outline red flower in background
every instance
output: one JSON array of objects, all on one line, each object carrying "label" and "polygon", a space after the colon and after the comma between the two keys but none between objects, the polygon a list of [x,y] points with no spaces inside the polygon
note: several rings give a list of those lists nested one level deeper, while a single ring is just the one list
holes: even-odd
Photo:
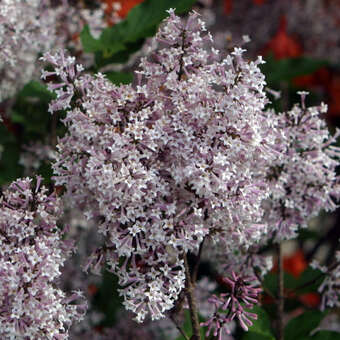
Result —
[{"label": "red flower in background", "polygon": [[[296,278],[300,278],[299,277],[306,269],[308,265],[308,264],[304,256],[304,254],[302,250],[297,250],[296,252],[289,256],[285,256],[283,260],[283,268],[286,273],[288,273]],[[278,265],[277,261],[276,261],[273,267],[272,272],[277,273],[278,271]]]},{"label": "red flower in background", "polygon": [[311,293],[306,293],[299,296],[299,300],[306,306],[310,308],[317,308],[320,303],[320,296],[318,293],[310,292]]},{"label": "red flower in background", "polygon": [[231,13],[232,11],[232,1],[234,0],[224,0],[224,13],[227,15]]},{"label": "red flower in background", "polygon": [[96,285],[92,284],[91,284],[89,285],[88,286],[88,293],[90,296],[94,296],[98,291],[98,287]]},{"label": "red flower in background", "polygon": [[318,87],[322,87],[329,83],[331,80],[331,74],[327,68],[326,67],[322,67],[314,72],[314,73],[297,77],[293,79],[293,84],[296,86],[305,88]]},{"label": "red flower in background", "polygon": [[287,22],[286,18],[283,14],[281,17],[279,28],[277,32],[273,38],[268,42],[263,51],[263,54],[273,53],[276,60],[287,58],[298,57],[302,55],[303,51],[302,47],[298,40],[292,36],[288,35],[287,30]]},{"label": "red flower in background", "polygon": [[123,19],[125,18],[131,9],[140,3],[144,1],[145,0],[101,0],[106,4],[105,13],[107,16],[107,20],[109,25],[113,25],[115,23],[113,18],[112,20],[112,13],[116,17]]},{"label": "red flower in background", "polygon": [[292,255],[288,257],[285,257],[283,261],[283,266],[285,271],[290,274],[296,278],[298,278],[305,269],[307,268],[308,264],[306,260],[305,259],[304,254],[302,250],[298,250]]},{"label": "red flower in background", "polygon": [[119,0],[114,2],[118,3],[116,2],[120,3],[121,7],[120,10],[117,11],[118,16],[122,18],[125,18],[131,9],[140,3],[144,1],[145,0]]},{"label": "red flower in background", "polygon": [[[307,269],[308,265],[303,252],[300,248],[294,253],[290,256],[284,257],[283,262],[283,267],[285,272],[290,274],[298,279],[303,272]],[[296,292],[287,292],[287,297],[294,299],[298,299],[305,307],[314,308],[318,306],[320,302],[320,295],[314,292],[306,293],[300,295],[298,291]],[[265,296],[264,303],[272,303],[275,301],[269,297]],[[278,267],[277,262],[273,268],[272,272],[278,272]]]}]

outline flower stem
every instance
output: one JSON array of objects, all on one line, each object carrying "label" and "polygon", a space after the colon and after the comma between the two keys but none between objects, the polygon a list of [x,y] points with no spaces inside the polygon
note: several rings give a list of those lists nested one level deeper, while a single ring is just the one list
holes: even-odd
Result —
[{"label": "flower stem", "polygon": [[277,325],[278,329],[277,336],[277,340],[284,340],[284,325],[283,321],[284,311],[284,279],[283,260],[282,243],[277,244],[278,266],[278,289],[277,310]]},{"label": "flower stem", "polygon": [[171,315],[170,316],[170,320],[173,322],[177,329],[181,334],[184,338],[186,340],[190,340],[182,328],[179,324],[177,320],[176,321],[175,316]]},{"label": "flower stem", "polygon": [[192,280],[193,284],[195,285],[197,278],[200,262],[203,249],[205,238],[203,238],[203,240],[200,245],[194,268],[193,267]]},{"label": "flower stem", "polygon": [[191,277],[189,266],[186,253],[185,255],[184,253],[184,261],[186,280],[186,294],[189,306],[193,336],[192,335],[191,340],[201,340],[200,329],[196,302],[194,288],[195,288]]}]

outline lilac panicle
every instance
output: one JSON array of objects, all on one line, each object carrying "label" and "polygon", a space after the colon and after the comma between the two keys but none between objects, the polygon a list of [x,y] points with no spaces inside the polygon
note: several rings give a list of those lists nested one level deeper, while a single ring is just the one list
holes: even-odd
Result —
[{"label": "lilac panicle", "polygon": [[104,9],[99,6],[96,10],[84,8],[84,4],[66,0],[59,1],[51,0],[7,0],[0,3],[0,70],[1,74],[0,85],[0,102],[12,97],[29,81],[38,77],[40,66],[37,62],[39,54],[47,51],[53,48],[71,48],[79,52],[81,49],[73,38],[82,31],[84,24],[88,24],[90,26],[92,33],[98,32],[106,26],[104,18]]},{"label": "lilac panicle", "polygon": [[[64,186],[74,205],[81,208],[88,219],[99,218],[98,230],[106,239],[105,247],[95,250],[88,263],[99,273],[104,263],[118,276],[125,307],[135,313],[138,321],[142,321],[149,313],[154,320],[160,318],[172,307],[184,285],[183,253],[196,251],[205,237],[224,255],[246,250],[271,236],[282,238],[292,237],[298,225],[305,224],[309,216],[322,208],[332,210],[336,206],[331,196],[339,194],[333,156],[338,153],[326,128],[319,116],[320,109],[296,106],[290,111],[277,115],[265,109],[267,102],[264,76],[258,66],[264,62],[261,57],[254,61],[244,60],[244,49],[235,48],[232,53],[224,58],[219,51],[212,47],[213,39],[196,13],[191,13],[185,22],[170,9],[169,16],[162,24],[155,38],[159,48],[142,59],[136,74],[136,86],[128,85],[115,86],[99,73],[94,76],[84,74],[73,58],[67,57],[61,52],[54,55],[45,54],[43,59],[52,63],[60,80],[49,87],[58,97],[50,106],[51,113],[62,108],[68,111],[64,120],[69,132],[58,142],[54,170],[56,184]],[[246,313],[237,317],[243,326],[247,325]],[[282,203],[286,211],[282,216]]]},{"label": "lilac panicle", "polygon": [[55,55],[45,54],[44,59],[52,62],[62,81],[49,87],[56,89],[57,99],[49,106],[52,112],[63,107],[68,111],[64,121],[69,133],[59,141],[56,159],[53,166],[57,185],[64,185],[75,204],[83,208],[88,218],[101,216],[104,222],[97,228],[107,239],[107,245],[92,256],[91,263],[98,268],[100,263],[106,262],[111,270],[118,275],[125,307],[135,312],[140,322],[149,312],[154,320],[162,317],[173,305],[184,285],[183,252],[196,251],[206,235],[215,241],[223,239],[228,250],[242,245],[246,247],[259,240],[266,229],[262,221],[261,201],[270,195],[261,177],[273,158],[271,133],[272,127],[262,110],[267,102],[264,90],[265,80],[258,66],[263,62],[260,58],[253,63],[243,59],[244,50],[236,49],[225,59],[221,58],[218,50],[205,47],[212,43],[212,38],[195,12],[184,22],[171,11],[156,36],[160,49],[141,61],[136,88],[130,85],[114,86],[101,74],[93,76],[79,74],[74,60],[60,53]]},{"label": "lilac panicle", "polygon": [[0,335],[1,339],[47,339],[56,340],[68,338],[68,329],[73,322],[81,319],[85,305],[70,304],[70,302],[82,296],[78,291],[69,297],[62,291],[55,286],[54,282],[61,274],[60,270],[71,250],[69,243],[62,240],[62,233],[56,224],[60,209],[59,199],[53,194],[49,195],[46,188],[40,185],[41,180],[38,176],[35,187],[29,178],[19,179],[12,183],[0,198]]},{"label": "lilac panicle", "polygon": [[335,255],[335,262],[328,268],[325,266],[321,266],[315,259],[311,264],[312,268],[316,268],[326,275],[325,276],[324,279],[318,289],[318,290],[321,295],[321,299],[320,308],[322,311],[328,308],[340,308],[339,294],[340,296],[340,251],[337,251]]},{"label": "lilac panicle", "polygon": [[265,220],[270,226],[269,238],[274,236],[278,241],[295,237],[299,227],[306,227],[310,218],[318,215],[321,210],[332,211],[336,209],[340,193],[339,178],[335,171],[340,153],[340,148],[333,145],[340,134],[340,130],[336,131],[335,135],[331,136],[325,121],[322,116],[327,110],[327,106],[323,104],[318,107],[306,107],[305,102],[306,92],[300,92],[301,98],[301,105],[295,105],[290,111],[278,114],[268,111],[269,119],[277,120],[278,133],[276,137],[277,148],[280,152],[280,156],[273,162],[268,170],[267,177],[268,184],[271,188],[271,196],[266,208]]},{"label": "lilac panicle", "polygon": [[257,315],[244,309],[250,309],[258,303],[258,295],[261,291],[261,288],[255,288],[256,277],[242,277],[233,272],[232,273],[232,278],[226,277],[222,279],[230,288],[230,292],[220,294],[219,296],[213,295],[208,301],[215,306],[215,313],[206,321],[200,325],[208,327],[206,335],[207,337],[213,330],[213,335],[221,339],[224,331],[227,334],[229,334],[228,324],[235,319],[237,319],[244,330],[247,331],[249,327],[253,325],[251,319],[257,319]]}]

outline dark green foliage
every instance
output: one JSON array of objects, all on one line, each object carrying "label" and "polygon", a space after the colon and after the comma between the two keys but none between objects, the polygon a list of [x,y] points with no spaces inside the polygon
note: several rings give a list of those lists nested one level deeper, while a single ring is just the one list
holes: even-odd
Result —
[{"label": "dark green foliage", "polygon": [[310,310],[312,311],[307,311],[301,315],[289,321],[285,328],[284,336],[285,340],[294,340],[301,339],[309,337],[311,332],[317,327],[318,327],[321,321],[326,315],[328,313],[315,310]]},{"label": "dark green foliage", "polygon": [[105,73],[106,77],[113,83],[117,85],[123,84],[127,84],[131,83],[133,79],[133,74],[131,73],[117,72],[111,71],[113,72],[109,72]]},{"label": "dark green foliage", "polygon": [[275,338],[272,332],[270,321],[269,317],[266,311],[262,308],[258,306],[254,306],[249,312],[256,313],[258,317],[257,320],[252,320],[253,324],[250,328],[249,326],[249,331],[243,334],[242,340],[261,340],[259,339],[268,340],[275,340]]},{"label": "dark green foliage", "polygon": [[288,58],[284,59],[276,60],[271,56],[266,58],[266,63],[261,66],[261,70],[266,76],[266,80],[269,86],[274,86],[278,84],[283,81],[290,81],[294,78],[300,76],[310,74],[322,67],[328,65],[328,61],[314,59],[306,57],[292,58]]},{"label": "dark green foliage", "polygon": [[168,15],[166,11],[170,8],[176,8],[176,13],[180,14],[190,10],[195,0],[147,0],[132,9],[125,20],[115,25],[104,30],[98,39],[93,38],[90,33],[88,26],[84,28],[81,34],[81,39],[83,46],[85,52],[96,53],[96,58],[97,68],[111,63],[122,63],[126,61],[130,55],[139,49],[143,43],[146,37],[154,35],[160,22]]}]

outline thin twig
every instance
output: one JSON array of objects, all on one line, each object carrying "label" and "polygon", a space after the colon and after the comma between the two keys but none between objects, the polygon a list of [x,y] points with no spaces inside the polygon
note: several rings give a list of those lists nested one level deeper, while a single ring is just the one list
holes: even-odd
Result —
[{"label": "thin twig", "polygon": [[196,301],[195,296],[194,287],[192,283],[192,279],[187,258],[187,254],[184,254],[183,259],[184,257],[184,261],[186,280],[186,294],[188,302],[191,320],[192,329],[193,335],[190,340],[201,340],[200,329]]},{"label": "thin twig", "polygon": [[186,340],[190,340],[189,338],[181,327],[178,323],[176,319],[175,320],[175,316],[171,315],[169,317],[172,322],[173,322],[177,329],[185,339]]},{"label": "thin twig", "polygon": [[275,303],[277,301],[277,297],[267,288],[264,286],[264,282],[256,270],[254,270],[255,275],[260,283],[263,291],[269,296],[274,299]]},{"label": "thin twig", "polygon": [[339,265],[340,265],[340,262],[336,262],[329,266],[327,272],[323,272],[318,275],[314,278],[295,288],[290,290],[288,293],[293,293],[300,290],[305,288],[315,283],[320,279],[331,272],[334,269]]},{"label": "thin twig", "polygon": [[53,149],[55,149],[57,144],[57,123],[58,119],[57,114],[55,111],[52,116],[51,123],[51,140],[50,142]]},{"label": "thin twig", "polygon": [[284,280],[283,259],[282,245],[280,242],[278,245],[277,243],[278,265],[278,289],[277,310],[277,322],[278,330],[277,335],[277,340],[284,340],[284,325],[283,321],[284,309]]},{"label": "thin twig", "polygon": [[193,285],[195,285],[197,278],[199,266],[200,264],[201,256],[204,244],[205,238],[203,238],[203,240],[200,245],[199,248],[198,255],[197,255],[195,264],[193,269],[192,280]]}]

